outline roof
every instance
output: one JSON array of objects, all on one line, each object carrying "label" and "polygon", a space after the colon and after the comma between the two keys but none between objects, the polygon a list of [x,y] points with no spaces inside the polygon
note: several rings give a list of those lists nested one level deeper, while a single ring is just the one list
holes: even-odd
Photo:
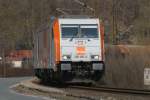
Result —
[{"label": "roof", "polygon": [[98,18],[59,18],[60,25],[61,24],[99,24],[99,22],[100,22]]},{"label": "roof", "polygon": [[77,18],[81,18],[79,19],[84,18],[94,18],[88,15],[63,15],[58,18],[73,18],[71,19]]}]

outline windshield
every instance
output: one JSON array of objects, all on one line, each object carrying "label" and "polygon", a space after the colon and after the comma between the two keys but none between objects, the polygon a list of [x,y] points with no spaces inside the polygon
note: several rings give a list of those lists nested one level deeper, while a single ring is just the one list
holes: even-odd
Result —
[{"label": "windshield", "polygon": [[80,27],[81,33],[80,37],[83,38],[98,38],[98,33],[97,26],[82,26]]},{"label": "windshield", "polygon": [[75,26],[71,25],[62,25],[61,32],[62,30],[62,38],[98,38],[98,29],[97,25],[73,25]]},{"label": "windshield", "polygon": [[61,28],[62,32],[62,38],[69,38],[76,37],[78,33],[78,27],[76,26],[62,26],[62,30]]}]

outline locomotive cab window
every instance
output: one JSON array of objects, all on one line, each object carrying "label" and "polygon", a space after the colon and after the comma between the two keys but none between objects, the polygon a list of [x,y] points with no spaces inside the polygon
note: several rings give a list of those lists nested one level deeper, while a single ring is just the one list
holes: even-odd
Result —
[{"label": "locomotive cab window", "polygon": [[98,38],[98,26],[96,25],[63,25],[61,26],[62,38]]},{"label": "locomotive cab window", "polygon": [[81,27],[80,25],[80,29],[81,33],[80,31],[81,35],[80,33],[80,38],[98,38],[98,29],[97,25],[82,25]]},{"label": "locomotive cab window", "polygon": [[78,26],[68,25],[62,25],[61,32],[62,30],[62,38],[68,38],[77,37],[78,33]]}]

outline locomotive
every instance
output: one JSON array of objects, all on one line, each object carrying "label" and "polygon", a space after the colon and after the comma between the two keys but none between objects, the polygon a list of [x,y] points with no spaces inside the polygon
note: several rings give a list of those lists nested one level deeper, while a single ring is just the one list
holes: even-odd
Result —
[{"label": "locomotive", "polygon": [[86,80],[96,81],[100,80],[102,76],[104,73],[105,68],[104,45],[104,28],[102,23],[98,18],[84,17],[60,17],[56,18],[52,18],[47,24],[43,24],[37,31],[34,35],[34,47],[33,51],[34,65],[34,71],[36,76],[40,79],[44,81],[58,81],[67,82],[71,81],[75,79]]}]

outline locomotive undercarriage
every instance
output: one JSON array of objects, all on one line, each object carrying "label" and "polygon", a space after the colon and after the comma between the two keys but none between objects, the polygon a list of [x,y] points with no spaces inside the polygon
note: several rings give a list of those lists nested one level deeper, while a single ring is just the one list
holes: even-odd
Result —
[{"label": "locomotive undercarriage", "polygon": [[[60,72],[66,72],[67,74],[67,72],[72,74],[73,78],[82,79],[82,80],[87,79],[93,80],[95,81],[99,79],[100,79],[104,71],[104,64],[101,62],[61,62],[61,64],[59,68],[60,68],[62,69],[58,69],[62,71]],[[68,68],[62,68],[62,64],[63,65],[71,65],[67,67],[72,67],[67,69],[69,70],[66,69]],[[97,68],[93,68],[93,65],[97,65]]]},{"label": "locomotive undercarriage", "polygon": [[[87,63],[83,62],[59,62],[61,63],[57,65],[58,70],[55,72],[51,69],[35,69],[35,74],[36,76],[44,81],[60,81],[64,82],[71,81],[74,79],[87,80],[97,81],[101,78],[104,73],[104,63],[102,62],[85,62]],[[92,66],[96,66],[94,65],[95,63],[97,68],[96,68]]]}]

